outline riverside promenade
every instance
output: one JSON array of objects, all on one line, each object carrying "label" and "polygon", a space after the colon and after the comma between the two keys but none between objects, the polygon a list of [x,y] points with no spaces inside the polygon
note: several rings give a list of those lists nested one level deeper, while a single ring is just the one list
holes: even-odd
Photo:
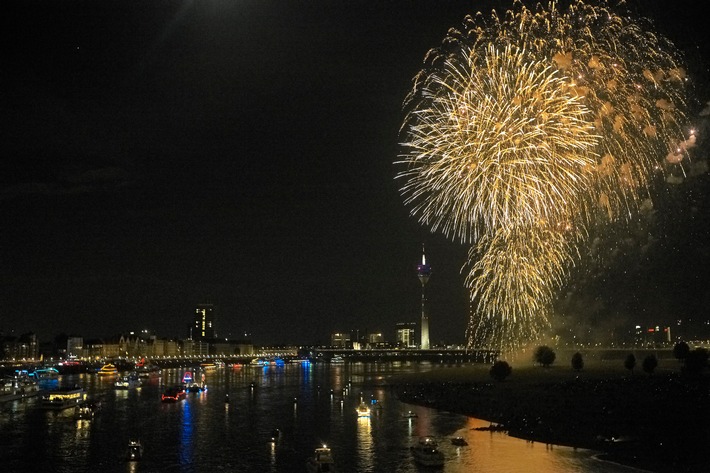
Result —
[{"label": "riverside promenade", "polygon": [[497,382],[490,377],[488,365],[469,365],[444,368],[426,373],[391,379],[390,384],[401,401],[463,414],[490,421],[495,428],[507,431],[510,435],[534,442],[592,449],[602,452],[608,459],[655,472],[687,472],[706,471],[710,462],[706,450],[710,440],[710,377],[707,372],[694,376],[682,375],[682,365],[675,359],[662,359],[653,374],[649,375],[637,368],[632,372],[624,368],[622,360],[585,359],[585,367],[580,371],[572,370],[570,360],[559,357],[549,368],[534,365],[530,359],[511,360],[512,373],[505,381]]}]

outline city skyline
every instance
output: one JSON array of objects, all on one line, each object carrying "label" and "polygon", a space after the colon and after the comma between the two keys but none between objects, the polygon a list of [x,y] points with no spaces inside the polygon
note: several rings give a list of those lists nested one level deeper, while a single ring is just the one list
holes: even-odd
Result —
[{"label": "city skyline", "polygon": [[[416,276],[422,241],[437,270],[425,293],[431,318],[431,342],[463,343],[468,317],[468,296],[460,270],[468,248],[419,225],[403,204],[395,174],[403,100],[428,50],[439,45],[450,27],[458,27],[465,16],[511,2],[395,2],[140,2],[13,2],[3,42],[8,59],[6,125],[0,186],[0,330],[37,333],[43,338],[90,328],[95,336],[141,328],[176,337],[185,333],[196,305],[210,298],[219,309],[218,332],[226,336],[250,333],[255,341],[312,343],[348,327],[383,330],[399,322],[420,320],[422,287]],[[676,319],[699,321],[708,304],[708,178],[702,172],[661,190],[652,231],[627,237],[625,245],[604,248],[594,266],[584,266],[557,303],[566,324],[606,327],[639,323],[670,323]],[[698,112],[707,100],[708,46],[692,1],[630,2],[685,53],[691,77],[698,80]],[[697,161],[707,163],[706,145]]]}]

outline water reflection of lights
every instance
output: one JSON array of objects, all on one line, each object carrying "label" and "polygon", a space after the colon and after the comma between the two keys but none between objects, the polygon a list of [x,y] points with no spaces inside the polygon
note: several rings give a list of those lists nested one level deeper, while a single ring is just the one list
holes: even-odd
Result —
[{"label": "water reflection of lights", "polygon": [[270,460],[271,470],[275,472],[276,464],[276,442],[277,441],[273,440],[269,442],[270,446]]},{"label": "water reflection of lights", "polygon": [[183,414],[181,436],[181,446],[180,451],[181,463],[184,465],[191,465],[193,461],[193,421],[190,403],[186,400],[181,403],[183,408],[182,412]]},{"label": "water reflection of lights", "polygon": [[358,455],[359,464],[357,471],[372,471],[374,463],[374,449],[370,417],[358,417],[357,422]]},{"label": "water reflection of lights", "polygon": [[[84,430],[88,430],[90,426],[90,421],[87,419],[77,419],[76,421],[76,425],[77,431]],[[77,437],[79,437],[78,434]]]}]

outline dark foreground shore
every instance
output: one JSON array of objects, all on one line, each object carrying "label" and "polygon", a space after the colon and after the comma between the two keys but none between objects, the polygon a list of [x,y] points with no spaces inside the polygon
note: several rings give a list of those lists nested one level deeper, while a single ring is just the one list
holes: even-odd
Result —
[{"label": "dark foreground shore", "polygon": [[400,401],[462,414],[490,421],[513,436],[539,442],[596,450],[609,460],[655,472],[710,472],[710,378],[703,376],[688,377],[670,370],[650,375],[598,368],[577,372],[561,368],[528,367],[513,371],[513,375],[505,381],[497,382],[489,378],[486,367],[464,367],[447,369],[391,380]]}]

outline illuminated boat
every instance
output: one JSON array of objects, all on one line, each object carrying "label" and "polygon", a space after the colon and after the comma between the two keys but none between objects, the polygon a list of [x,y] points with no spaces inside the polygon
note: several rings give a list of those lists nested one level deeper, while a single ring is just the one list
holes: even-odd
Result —
[{"label": "illuminated boat", "polygon": [[339,355],[335,355],[330,359],[330,363],[333,364],[341,364],[345,363],[345,361],[343,357]]},{"label": "illuminated boat", "polygon": [[41,398],[41,402],[40,406],[44,409],[55,410],[61,410],[78,406],[81,402],[85,400],[85,394],[83,389],[75,386],[76,387],[62,388],[44,393]]},{"label": "illuminated boat", "polygon": [[421,437],[416,445],[411,447],[412,454],[416,463],[425,466],[443,466],[445,462],[444,454],[438,449],[438,445],[434,438],[429,436]]},{"label": "illuminated boat", "polygon": [[192,382],[191,384],[186,386],[186,391],[192,393],[197,393],[202,392],[207,390],[207,386],[203,383]]},{"label": "illuminated boat", "polygon": [[418,415],[412,411],[410,410],[402,414],[402,417],[409,418],[414,418],[418,417]]},{"label": "illuminated boat", "polygon": [[161,373],[160,367],[147,361],[143,357],[138,363],[137,361],[135,368],[135,372],[139,378],[146,379]]},{"label": "illuminated boat", "polygon": [[75,407],[74,418],[78,420],[89,420],[94,418],[96,413],[100,410],[100,405],[92,402],[81,402]]},{"label": "illuminated boat", "polygon": [[369,407],[364,403],[360,403],[360,404],[356,410],[358,417],[369,417],[371,413],[371,411]]},{"label": "illuminated boat", "polygon": [[451,444],[457,446],[467,446],[468,444],[466,440],[463,437],[459,436],[457,437],[451,438]]},{"label": "illuminated boat", "polygon": [[183,376],[182,380],[183,384],[191,384],[194,380],[193,375],[191,371],[186,371]]},{"label": "illuminated boat", "polygon": [[212,370],[216,369],[216,366],[213,362],[205,361],[200,364],[200,367],[205,370]]},{"label": "illuminated boat", "polygon": [[59,377],[59,372],[56,368],[52,367],[48,367],[46,368],[42,368],[34,370],[30,375],[37,379],[51,379]]},{"label": "illuminated boat", "polygon": [[124,376],[117,379],[114,383],[114,387],[117,389],[128,389],[131,387],[131,383],[130,379],[126,376]]},{"label": "illuminated boat", "polygon": [[114,365],[110,363],[104,365],[96,372],[100,376],[115,376],[118,374],[118,370],[115,365]]},{"label": "illuminated boat", "polygon": [[0,381],[0,402],[16,400],[37,395],[39,392],[38,382],[24,374],[5,378]]},{"label": "illuminated boat", "polygon": [[140,440],[130,440],[128,445],[126,457],[128,461],[138,461],[142,459],[143,453],[143,447]]},{"label": "illuminated boat", "polygon": [[331,449],[324,445],[322,447],[316,448],[313,456],[308,458],[306,463],[307,471],[310,473],[332,473],[336,472],[335,465],[331,450]]},{"label": "illuminated boat", "polygon": [[186,398],[186,392],[183,386],[174,386],[166,389],[164,393],[162,394],[161,399],[162,402],[178,402]]}]

